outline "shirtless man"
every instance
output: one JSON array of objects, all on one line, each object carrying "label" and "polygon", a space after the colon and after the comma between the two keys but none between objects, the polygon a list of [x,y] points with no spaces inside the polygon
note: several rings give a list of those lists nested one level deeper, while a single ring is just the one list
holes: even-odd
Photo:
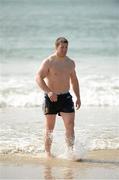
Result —
[{"label": "shirtless man", "polygon": [[43,90],[45,94],[44,101],[43,109],[44,111],[46,123],[45,124],[45,149],[47,157],[52,157],[51,150],[52,138],[52,134],[55,124],[56,118],[56,114],[58,114],[62,117],[66,131],[66,140],[67,146],[69,149],[73,149],[74,139],[74,120],[75,116],[74,103],[73,103],[71,94],[69,92],[71,83],[73,90],[76,97],[76,108],[79,109],[81,105],[80,97],[80,93],[78,80],[76,74],[74,61],[72,60],[67,56],[66,56],[68,48],[68,41],[65,37],[61,37],[56,40],[55,45],[56,50],[55,53],[46,58],[42,63],[38,72],[36,75],[36,81],[41,89]]}]

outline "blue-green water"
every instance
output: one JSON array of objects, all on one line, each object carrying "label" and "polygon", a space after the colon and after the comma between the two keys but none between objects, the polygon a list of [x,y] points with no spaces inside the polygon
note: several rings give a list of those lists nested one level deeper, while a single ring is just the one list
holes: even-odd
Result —
[{"label": "blue-green water", "polygon": [[0,53],[1,61],[6,62],[4,61],[15,60],[20,59],[21,61],[28,60],[36,60],[41,59],[49,54],[53,49],[55,39],[60,36],[64,36],[68,38],[70,42],[70,54],[73,56],[78,58],[82,56],[88,57],[91,56],[101,56],[103,59],[103,56],[109,57],[112,56],[114,61],[119,55],[118,49],[119,47],[119,34],[118,36],[119,26],[118,22],[119,18],[119,2],[116,0],[99,0],[63,0],[59,1],[53,0],[0,0],[0,38],[1,42],[0,47]]}]

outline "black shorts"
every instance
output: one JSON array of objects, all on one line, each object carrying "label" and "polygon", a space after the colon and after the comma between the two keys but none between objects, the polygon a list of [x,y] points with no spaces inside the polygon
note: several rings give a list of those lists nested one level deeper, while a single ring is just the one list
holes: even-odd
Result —
[{"label": "black shorts", "polygon": [[60,114],[60,112],[70,113],[75,111],[74,109],[74,105],[71,94],[69,92],[67,93],[58,95],[58,100],[56,102],[52,102],[46,93],[45,96],[43,106],[43,110],[45,115],[50,114],[57,114],[57,112],[59,116]]}]

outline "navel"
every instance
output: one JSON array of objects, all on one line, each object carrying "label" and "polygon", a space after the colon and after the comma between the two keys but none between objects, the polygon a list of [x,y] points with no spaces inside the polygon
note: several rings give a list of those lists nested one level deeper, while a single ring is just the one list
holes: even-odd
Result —
[{"label": "navel", "polygon": [[57,76],[57,72],[55,72],[54,75]]}]

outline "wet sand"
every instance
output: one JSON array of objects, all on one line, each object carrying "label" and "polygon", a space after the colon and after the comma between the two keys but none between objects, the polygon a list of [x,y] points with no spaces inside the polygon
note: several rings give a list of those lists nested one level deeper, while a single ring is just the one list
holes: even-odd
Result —
[{"label": "wet sand", "polygon": [[8,154],[4,154],[0,155],[0,179],[33,179],[31,180],[40,179],[50,180],[55,179],[73,179],[71,180],[80,179],[106,179],[110,180],[115,179],[119,179],[119,150],[96,150],[88,153],[87,154],[80,162],[73,162],[69,160],[66,160],[55,158],[47,160],[44,156],[40,154],[38,155],[18,154],[20,153],[10,155]]}]

